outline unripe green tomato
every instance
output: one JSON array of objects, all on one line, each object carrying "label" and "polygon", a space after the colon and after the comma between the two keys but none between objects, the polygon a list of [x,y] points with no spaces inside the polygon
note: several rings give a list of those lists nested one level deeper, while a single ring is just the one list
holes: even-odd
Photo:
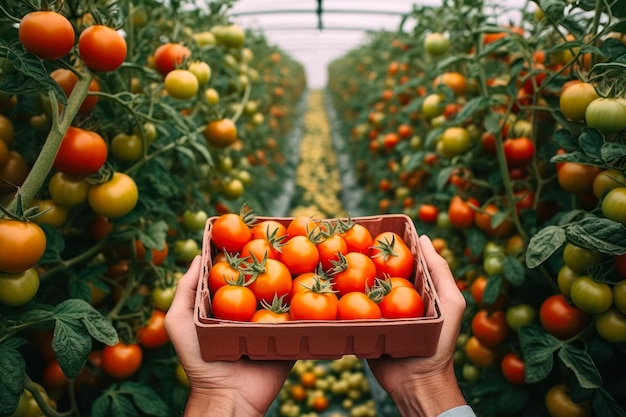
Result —
[{"label": "unripe green tomato", "polygon": [[506,320],[507,324],[512,330],[517,331],[520,327],[528,325],[532,323],[536,315],[536,310],[531,306],[527,304],[517,304],[519,305],[512,306],[507,309],[506,316]]},{"label": "unripe green tomato", "polygon": [[21,306],[31,301],[38,291],[40,282],[38,274],[34,268],[31,268],[19,273],[8,273],[0,272],[0,303],[8,306],[15,307]]},{"label": "unripe green tomato", "polygon": [[466,381],[471,382],[475,382],[479,380],[481,376],[481,368],[475,365],[468,362],[464,366],[463,364],[462,373],[463,377]]},{"label": "unripe green tomato", "polygon": [[198,244],[194,239],[187,239],[185,240],[179,240],[174,243],[174,252],[177,256],[177,260],[186,263],[191,262],[196,256],[201,254],[201,249]]},{"label": "unripe green tomato", "polygon": [[164,88],[171,97],[181,100],[189,99],[196,95],[199,88],[199,82],[197,77],[191,71],[179,69],[175,69],[167,74],[164,81]]},{"label": "unripe green tomato", "polygon": [[571,296],[570,295],[571,286],[573,283],[580,275],[575,272],[570,268],[566,265],[563,265],[559,271],[557,277],[557,284],[561,292],[567,297]]},{"label": "unripe green tomato", "polygon": [[204,229],[205,225],[208,218],[208,214],[204,210],[200,210],[196,211],[187,210],[183,213],[181,221],[182,226],[186,231],[196,232]]},{"label": "unripe green tomato", "polygon": [[582,310],[591,314],[599,314],[608,310],[611,306],[613,302],[613,297],[611,289],[607,284],[596,281],[588,276],[579,276],[572,284],[570,290],[570,296],[573,303]]},{"label": "unripe green tomato", "polygon": [[192,74],[194,74],[198,81],[199,85],[204,85],[210,80],[212,73],[210,66],[206,62],[198,61],[194,61],[189,64],[188,69]]},{"label": "unripe green tomato", "polygon": [[595,326],[598,333],[604,340],[613,343],[626,343],[626,316],[615,308],[611,308],[605,312],[595,316]]},{"label": "unripe green tomato", "polygon": [[113,155],[121,161],[132,162],[138,161],[144,155],[144,146],[142,138],[140,136],[133,134],[129,135],[124,133],[120,133],[113,138],[111,142],[111,151]]},{"label": "unripe green tomato", "polygon": [[483,261],[483,268],[489,276],[500,275],[502,274],[504,268],[503,263],[504,265],[504,257],[497,255],[491,255],[485,257]]},{"label": "unripe green tomato", "polygon": [[583,248],[568,242],[564,247],[563,256],[564,263],[579,275],[586,274],[588,268],[597,264],[603,260],[603,255],[599,252],[592,250]]}]

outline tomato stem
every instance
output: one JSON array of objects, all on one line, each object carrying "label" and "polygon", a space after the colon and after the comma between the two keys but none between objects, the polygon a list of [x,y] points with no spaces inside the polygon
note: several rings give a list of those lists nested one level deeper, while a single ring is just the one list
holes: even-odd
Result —
[{"label": "tomato stem", "polygon": [[[92,72],[86,71],[78,80],[68,99],[68,103],[62,112],[61,118],[58,117],[57,110],[57,101],[52,90],[48,90],[48,96],[51,102],[52,112],[52,127],[36,160],[27,177],[21,187],[22,192],[21,197],[24,206],[28,206],[38,191],[44,183],[46,178],[52,167],[59,148],[66,132],[70,126],[80,107],[87,95],[88,89],[93,77]],[[17,198],[13,198],[8,208],[11,212],[15,211],[17,203]]]},{"label": "tomato stem", "polygon": [[24,373],[24,388],[28,390],[32,395],[33,398],[45,416],[50,417],[68,417],[75,413],[71,410],[63,413],[60,413],[51,407],[43,396],[39,388],[32,380],[27,373]]}]

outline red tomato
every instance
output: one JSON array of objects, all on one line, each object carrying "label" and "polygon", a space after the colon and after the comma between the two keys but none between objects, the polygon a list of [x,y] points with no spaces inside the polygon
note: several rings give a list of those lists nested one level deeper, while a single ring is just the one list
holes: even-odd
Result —
[{"label": "red tomato", "polygon": [[511,219],[506,218],[499,223],[496,227],[492,227],[492,220],[500,211],[498,207],[494,204],[487,204],[482,211],[476,212],[475,217],[475,223],[477,227],[485,232],[488,236],[495,237],[506,237],[512,234],[515,229],[515,225]]},{"label": "red tomato", "polygon": [[547,332],[560,339],[565,340],[573,337],[582,331],[590,323],[590,315],[577,307],[568,303],[563,294],[555,294],[545,299],[540,308],[539,313],[540,320],[542,325]]},{"label": "red tomato", "polygon": [[359,252],[365,254],[369,254],[370,248],[372,246],[373,240],[371,233],[365,226],[357,223],[352,223],[347,229],[343,228],[339,235],[346,241],[348,252]]},{"label": "red tomato", "polygon": [[476,200],[471,199],[468,201],[464,201],[459,195],[455,195],[449,203],[448,212],[450,223],[453,227],[460,229],[469,229],[474,223],[476,211],[471,207],[473,206],[477,208],[479,205]]},{"label": "red tomato", "polygon": [[314,229],[318,226],[316,221],[312,217],[306,216],[299,216],[292,219],[287,226],[287,235],[291,238],[298,235],[308,236]]},{"label": "red tomato", "polygon": [[337,320],[370,319],[381,319],[381,312],[379,306],[363,292],[352,292],[346,294],[339,298],[337,309]]},{"label": "red tomato", "polygon": [[530,138],[524,137],[520,137],[518,138],[510,138],[505,140],[503,144],[505,156],[509,166],[523,166],[531,162],[535,154],[535,144]]},{"label": "red tomato", "polygon": [[207,123],[204,130],[204,135],[208,144],[214,147],[221,148],[225,148],[234,144],[238,138],[237,129],[235,124],[231,119],[223,118],[225,119],[215,120]]},{"label": "red tomato", "polygon": [[[59,68],[50,73],[51,78],[59,85],[68,98],[70,96],[78,80],[77,75],[71,70],[64,68]],[[80,114],[89,114],[97,104],[99,96],[95,95],[88,96],[83,101],[79,109]],[[98,81],[94,78],[90,83],[88,90],[90,92],[97,92],[100,90]]]},{"label": "red tomato", "polygon": [[225,285],[218,289],[213,296],[212,303],[212,309],[214,317],[220,319],[242,321],[249,321],[257,309],[257,301],[251,289],[247,287],[235,285]]},{"label": "red tomato", "polygon": [[514,353],[506,353],[503,357],[500,363],[501,372],[506,380],[511,384],[520,385],[525,383],[525,366],[524,362],[520,356]]},{"label": "red tomato", "polygon": [[164,325],[164,322],[166,313],[158,309],[154,309],[148,322],[138,330],[137,336],[140,344],[145,347],[154,348],[162,346],[168,343],[170,339]]},{"label": "red tomato", "polygon": [[107,157],[107,146],[103,138],[95,132],[75,127],[69,127],[62,141],[54,162],[54,167],[60,171],[69,175],[82,176],[90,175],[95,173],[105,164]]},{"label": "red tomato", "polygon": [[483,276],[478,276],[472,283],[470,287],[470,292],[476,304],[481,308],[488,307],[495,310],[501,308],[504,304],[506,300],[504,294],[500,293],[492,304],[488,305],[483,301],[483,295],[486,287],[488,283],[488,279]]},{"label": "red tomato", "polygon": [[370,288],[374,285],[376,276],[376,266],[373,260],[368,256],[359,252],[348,252],[346,255],[340,256],[340,262],[330,272],[333,284],[333,288],[337,293],[339,297],[351,292],[365,292],[366,288]]},{"label": "red tomato", "polygon": [[428,223],[435,223],[437,219],[439,212],[437,206],[430,204],[422,204],[418,210],[418,219],[423,222]]},{"label": "red tomato", "polygon": [[374,243],[370,252],[370,256],[376,267],[376,271],[377,277],[394,276],[401,277],[409,279],[412,275],[416,261],[410,249],[399,235],[393,232],[382,232],[373,239]]},{"label": "red tomato", "polygon": [[249,322],[265,323],[269,323],[286,322],[291,321],[291,315],[287,312],[277,312],[264,308],[263,308],[256,311],[251,318]]},{"label": "red tomato", "polygon": [[[158,266],[164,262],[167,257],[168,253],[168,245],[164,242],[162,249],[157,249],[153,248],[149,251],[151,252],[150,261],[153,265]],[[146,257],[147,253],[146,248],[140,240],[135,240],[135,247],[137,259],[144,261]]]},{"label": "red tomato", "polygon": [[183,62],[183,60],[187,59],[191,56],[191,52],[185,45],[174,43],[166,43],[157,48],[154,54],[155,64],[158,71],[164,76],[165,76]]},{"label": "red tomato", "polygon": [[338,303],[338,299],[336,294],[330,291],[326,292],[318,292],[306,290],[296,293],[291,300],[290,307],[290,313],[293,320],[336,320],[337,316]]},{"label": "red tomato", "polygon": [[54,60],[62,58],[69,53],[74,45],[75,37],[74,28],[68,19],[59,13],[51,11],[35,11],[27,14],[21,19],[18,30],[18,36],[20,41],[26,50],[32,53],[41,59],[48,60]]},{"label": "red tomato", "polygon": [[322,239],[323,240],[316,244],[319,254],[319,260],[324,271],[327,271],[333,267],[333,262],[339,262],[339,254],[345,255],[348,251],[347,243],[344,238],[336,234],[334,234],[328,237]]},{"label": "red tomato", "polygon": [[143,357],[141,347],[135,343],[127,344],[123,342],[119,342],[118,344],[111,346],[105,346],[102,352],[102,367],[103,371],[112,376],[119,379],[123,379],[131,375],[137,371],[141,365]]},{"label": "red tomato", "polygon": [[68,379],[61,368],[58,360],[54,359],[46,365],[43,370],[42,381],[43,385],[48,389],[55,390],[66,388],[68,383]]},{"label": "red tomato", "polygon": [[41,227],[34,223],[10,219],[0,219],[0,272],[21,273],[28,270],[37,264],[44,254],[46,247],[46,236]]},{"label": "red tomato", "polygon": [[[279,298],[287,295],[291,292],[292,286],[292,278],[289,269],[280,261],[273,259],[268,259],[265,261],[255,262],[250,266],[250,270],[254,271],[253,277],[254,279],[248,286],[252,291],[258,302],[263,301],[267,303],[271,303],[275,296]],[[250,272],[246,271],[246,274]]]},{"label": "red tomato", "polygon": [[280,260],[288,268],[292,275],[298,275],[307,272],[314,272],[319,263],[320,256],[316,246],[307,236],[302,235],[298,235],[291,238],[281,247]]},{"label": "red tomato", "polygon": [[243,258],[227,256],[224,260],[213,263],[212,267],[209,271],[208,280],[209,290],[212,295],[221,287],[230,283],[236,283],[243,272],[240,267]]},{"label": "red tomato", "polygon": [[246,243],[251,240],[252,234],[250,227],[239,214],[231,213],[227,213],[218,217],[213,223],[211,231],[211,237],[213,245],[220,250],[224,250],[230,253],[240,253]]},{"label": "red tomato", "polygon": [[276,239],[281,237],[287,234],[286,227],[282,224],[277,221],[273,220],[265,220],[258,223],[255,223],[251,230],[253,239],[257,239],[262,238],[268,240],[272,237]]},{"label": "red tomato", "polygon": [[491,313],[484,309],[477,312],[475,316],[473,317],[471,326],[474,336],[480,340],[486,347],[494,347],[502,343],[506,339],[508,332],[508,326],[506,320],[506,314],[501,310],[497,310]]},{"label": "red tomato", "polygon": [[118,69],[122,64],[126,57],[127,47],[126,42],[122,35],[113,28],[103,25],[94,25],[84,29],[79,38],[78,48],[79,54],[85,65],[94,71],[109,72]]},{"label": "red tomato", "polygon": [[402,286],[393,287],[382,299],[378,304],[383,318],[391,319],[406,318],[414,318],[424,316],[424,304],[422,298],[415,288]]},{"label": "red tomato", "polygon": [[240,256],[244,258],[248,257],[252,258],[253,256],[256,260],[260,261],[266,257],[270,259],[279,259],[280,253],[277,246],[275,246],[267,240],[262,238],[258,238],[256,239],[252,239],[245,244],[241,251]]},{"label": "red tomato", "polygon": [[593,192],[593,183],[595,178],[601,171],[601,169],[597,167],[573,162],[564,162],[557,167],[557,180],[562,189],[571,193],[578,194],[584,194]]}]

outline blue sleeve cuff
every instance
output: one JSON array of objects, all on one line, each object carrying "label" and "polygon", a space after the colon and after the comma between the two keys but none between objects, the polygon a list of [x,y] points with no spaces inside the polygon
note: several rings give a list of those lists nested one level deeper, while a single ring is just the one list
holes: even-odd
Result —
[{"label": "blue sleeve cuff", "polygon": [[476,417],[475,413],[469,405],[462,405],[464,406],[459,406],[446,411],[437,417]]}]

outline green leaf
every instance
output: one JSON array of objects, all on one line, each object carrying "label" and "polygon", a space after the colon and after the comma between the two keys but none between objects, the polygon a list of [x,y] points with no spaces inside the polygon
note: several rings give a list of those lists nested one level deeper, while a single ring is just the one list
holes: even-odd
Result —
[{"label": "green leaf", "polygon": [[520,286],[524,283],[525,277],[525,269],[523,265],[517,258],[510,256],[506,256],[504,259],[503,266],[504,276],[507,281],[516,286]]},{"label": "green leaf", "polygon": [[566,4],[564,0],[537,0],[540,7],[544,13],[545,17],[549,19],[551,22],[558,23],[563,20],[564,15],[564,11]]},{"label": "green leaf", "polygon": [[598,130],[594,129],[584,128],[581,134],[578,139],[582,152],[591,158],[595,160],[601,158],[601,149],[604,143],[604,138]]},{"label": "green leaf", "polygon": [[92,312],[87,313],[86,317],[81,321],[91,336],[95,339],[103,343],[111,346],[117,344],[119,341],[119,337],[110,319],[102,315],[94,309]]},{"label": "green leaf", "polygon": [[550,374],[553,366],[553,354],[563,343],[547,333],[540,327],[531,325],[521,327],[518,331],[519,337],[524,359],[526,376],[526,382],[530,383],[542,381]]},{"label": "green leaf", "polygon": [[151,224],[150,224],[145,232],[139,230],[139,238],[143,244],[147,248],[161,250],[163,249],[166,242],[166,238],[169,226],[165,221],[160,220]]},{"label": "green leaf", "polygon": [[7,325],[10,326],[23,324],[28,323],[33,323],[42,322],[53,318],[52,311],[52,307],[44,305],[37,305],[36,307],[32,307],[27,310],[24,310],[10,315],[6,317]]},{"label": "green leaf", "polygon": [[483,300],[484,304],[489,305],[493,304],[497,300],[500,295],[502,291],[502,278],[497,275],[493,275],[488,278],[483,294]]},{"label": "green leaf", "polygon": [[559,351],[558,355],[564,365],[573,371],[581,387],[589,389],[594,388],[602,387],[602,378],[595,365],[592,358],[588,354],[588,353],[570,344],[564,344]]},{"label": "green leaf", "polygon": [[106,417],[110,416],[109,410],[111,405],[111,399],[110,394],[106,393],[96,399],[92,405],[91,412],[93,417]]},{"label": "green leaf", "polygon": [[558,129],[554,134],[554,140],[557,142],[558,146],[567,152],[571,152],[580,150],[579,142],[575,136],[570,130],[566,129]]},{"label": "green leaf", "polygon": [[619,405],[611,395],[602,388],[597,390],[593,398],[592,407],[594,411],[595,415],[606,417],[626,417],[626,409]]},{"label": "green leaf", "polygon": [[594,162],[594,160],[585,154],[579,151],[574,151],[566,154],[554,155],[549,161],[553,163],[568,162],[573,162],[585,164],[590,164]]},{"label": "green leaf", "polygon": [[46,235],[46,249],[42,258],[40,261],[40,264],[56,264],[62,261],[61,254],[65,248],[65,241],[63,236],[59,230],[51,227],[51,226],[45,224],[41,226],[44,231]]},{"label": "green leaf", "polygon": [[594,249],[602,253],[613,255],[618,255],[626,253],[626,227],[621,224],[605,218],[595,217],[592,216],[583,218],[577,222],[564,227],[564,231],[569,242],[587,249]]},{"label": "green leaf", "polygon": [[489,103],[489,98],[482,96],[478,96],[468,101],[454,118],[452,121],[453,123],[458,122],[464,121],[472,116],[477,113],[487,108]]},{"label": "green leaf", "polygon": [[166,403],[162,401],[160,397],[146,384],[138,382],[127,381],[123,383],[120,388],[120,392],[130,394],[136,406],[143,412],[151,416],[164,417],[168,417],[170,414]]},{"label": "green leaf", "polygon": [[602,160],[608,165],[613,167],[620,168],[623,161],[626,161],[626,145],[621,143],[613,142],[607,142],[602,145],[600,152],[600,156]]},{"label": "green leaf", "polygon": [[57,319],[54,330],[52,345],[56,357],[63,371],[68,378],[73,379],[79,375],[83,367],[92,348],[92,342],[88,333],[82,325],[74,321],[65,321],[61,319]]},{"label": "green leaf", "polygon": [[482,251],[485,245],[487,238],[484,233],[482,233],[479,229],[475,228],[471,228],[466,231],[466,238],[467,244],[471,254],[474,256],[478,256]]},{"label": "green leaf", "polygon": [[495,135],[499,135],[501,131],[501,116],[496,113],[488,113],[485,117],[484,121],[484,125],[487,131]]},{"label": "green leaf", "polygon": [[0,415],[9,415],[15,411],[24,388],[24,375],[26,366],[24,359],[17,349],[17,346],[22,339],[16,338],[12,338],[0,344],[0,368],[2,371],[0,374]]},{"label": "green leaf", "polygon": [[138,411],[131,401],[127,398],[123,396],[119,395],[115,395],[112,399],[111,404],[111,415],[118,417],[138,417],[139,415]]},{"label": "green leaf", "polygon": [[528,268],[532,269],[538,266],[548,259],[550,256],[566,242],[566,237],[565,230],[558,226],[547,226],[531,237],[526,253],[526,264]]},{"label": "green leaf", "polygon": [[442,168],[437,175],[437,182],[436,180],[438,190],[442,190],[445,187],[449,180],[451,174],[456,167],[457,166],[447,166],[449,167]]}]

